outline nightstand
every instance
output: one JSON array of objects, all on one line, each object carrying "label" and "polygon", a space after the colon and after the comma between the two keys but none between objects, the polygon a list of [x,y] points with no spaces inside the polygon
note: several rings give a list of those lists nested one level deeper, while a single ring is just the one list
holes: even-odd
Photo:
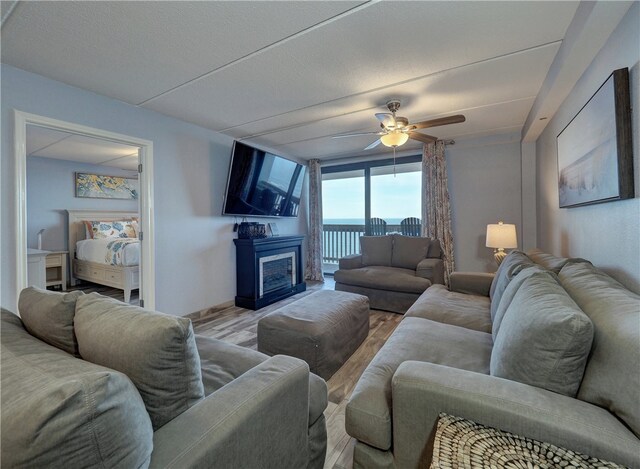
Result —
[{"label": "nightstand", "polygon": [[67,259],[68,251],[50,251],[46,257],[46,287],[60,285],[62,291],[66,291],[67,287]]}]

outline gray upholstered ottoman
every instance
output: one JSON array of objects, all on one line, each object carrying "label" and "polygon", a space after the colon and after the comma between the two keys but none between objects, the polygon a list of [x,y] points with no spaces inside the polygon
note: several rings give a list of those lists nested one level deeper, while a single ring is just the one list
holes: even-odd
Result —
[{"label": "gray upholstered ottoman", "polygon": [[284,354],[305,360],[309,365],[311,371],[327,380],[336,372],[367,337],[369,329],[369,301],[367,297],[352,293],[329,290],[321,290],[283,307],[262,318],[258,323],[257,336],[258,350],[269,355]]}]

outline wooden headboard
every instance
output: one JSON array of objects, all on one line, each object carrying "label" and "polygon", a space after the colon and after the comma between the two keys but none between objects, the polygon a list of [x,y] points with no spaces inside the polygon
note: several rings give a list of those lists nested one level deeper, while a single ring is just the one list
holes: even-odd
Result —
[{"label": "wooden headboard", "polygon": [[138,212],[122,211],[76,210],[67,210],[68,214],[68,243],[69,257],[72,262],[75,258],[76,242],[86,238],[86,234],[84,221],[87,220],[91,221],[96,220],[104,221],[121,220],[126,220],[139,217]]}]

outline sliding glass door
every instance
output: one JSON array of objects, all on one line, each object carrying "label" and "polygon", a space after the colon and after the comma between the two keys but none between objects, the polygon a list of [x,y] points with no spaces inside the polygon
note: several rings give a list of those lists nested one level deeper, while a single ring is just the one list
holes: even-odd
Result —
[{"label": "sliding glass door", "polygon": [[[406,163],[395,165],[395,172],[393,166],[379,166],[370,168],[370,185],[371,227],[370,234],[374,235],[379,234],[399,233],[411,236],[419,236],[419,220],[421,216],[421,163]],[[384,230],[380,229],[376,230],[377,225],[385,226]],[[378,220],[382,220],[381,224]]]},{"label": "sliding glass door", "polygon": [[322,167],[323,221],[323,261],[325,273],[332,274],[337,268],[339,259],[344,256],[360,252],[359,238],[363,235],[383,235],[393,233],[399,233],[411,236],[420,236],[421,192],[421,172],[420,155],[409,157],[399,158],[394,166],[394,160],[381,160],[326,167]]},{"label": "sliding glass door", "polygon": [[363,169],[357,169],[322,174],[323,237],[323,270],[329,274],[337,269],[339,258],[359,252],[359,237],[364,234],[365,218],[365,174]]}]

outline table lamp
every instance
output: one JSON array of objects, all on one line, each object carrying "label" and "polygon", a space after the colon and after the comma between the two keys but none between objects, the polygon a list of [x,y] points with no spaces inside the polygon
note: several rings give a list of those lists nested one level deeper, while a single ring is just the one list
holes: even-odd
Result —
[{"label": "table lamp", "polygon": [[494,257],[498,266],[499,266],[506,256],[504,249],[509,248],[516,248],[517,246],[516,228],[514,224],[505,224],[501,221],[497,224],[487,224],[486,241],[486,247],[494,248]]}]

